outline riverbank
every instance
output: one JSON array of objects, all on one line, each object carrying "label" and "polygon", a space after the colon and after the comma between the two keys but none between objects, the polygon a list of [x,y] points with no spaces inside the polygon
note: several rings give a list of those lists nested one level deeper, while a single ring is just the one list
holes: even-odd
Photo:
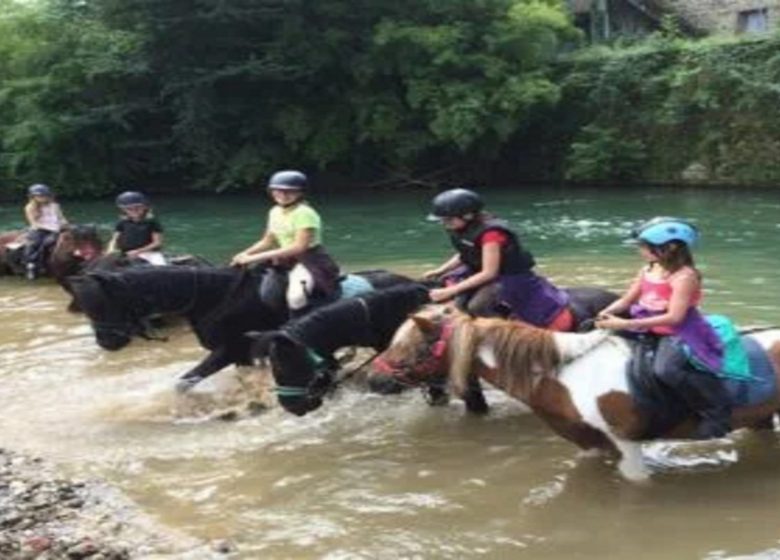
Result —
[{"label": "riverbank", "polygon": [[74,479],[64,474],[60,468],[40,458],[28,456],[0,448],[0,556],[3,560],[58,559],[123,560],[140,559],[183,559],[192,560],[228,558],[233,547],[227,542],[206,543],[175,532],[161,525],[142,511],[128,498],[102,481]]}]

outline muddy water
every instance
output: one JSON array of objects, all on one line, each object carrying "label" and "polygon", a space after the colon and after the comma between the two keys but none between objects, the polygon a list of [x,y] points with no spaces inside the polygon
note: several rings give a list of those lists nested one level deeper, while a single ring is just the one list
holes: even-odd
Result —
[{"label": "muddy water", "polygon": [[[84,319],[64,312],[66,297],[53,285],[0,278],[0,405],[0,444],[49,456],[76,473],[101,475],[125,490],[158,520],[199,538],[233,540],[237,558],[648,558],[778,557],[780,538],[776,504],[780,502],[780,446],[777,434],[735,434],[730,440],[716,443],[651,445],[645,449],[657,472],[649,485],[627,484],[601,459],[583,457],[515,403],[492,391],[487,394],[494,410],[487,418],[470,418],[456,402],[445,408],[429,408],[417,393],[388,398],[365,394],[357,387],[345,388],[319,411],[300,419],[273,408],[256,415],[247,413],[247,402],[265,400],[262,372],[224,372],[189,398],[176,398],[172,380],[204,355],[184,326],[166,330],[168,342],[139,341],[117,354],[99,350]],[[708,310],[728,313],[743,323],[780,323],[780,276],[776,246],[780,231],[780,195],[770,193],[537,191],[521,194],[494,194],[493,206],[526,233],[525,239],[541,260],[540,269],[562,284],[595,284],[620,289],[639,264],[632,250],[620,244],[620,234],[639,218],[651,214],[684,214],[696,219],[706,236],[698,255],[706,277]],[[439,231],[420,220],[425,194],[366,198],[322,197],[318,203],[329,222],[328,243],[348,269],[382,266],[417,274],[447,252]],[[218,262],[252,238],[264,207],[261,199],[159,200],[159,209],[173,249],[201,252]],[[109,206],[96,204],[69,205],[75,219],[111,221]],[[0,211],[0,230],[15,224],[15,213]],[[225,411],[238,411],[238,420],[219,420]]]}]

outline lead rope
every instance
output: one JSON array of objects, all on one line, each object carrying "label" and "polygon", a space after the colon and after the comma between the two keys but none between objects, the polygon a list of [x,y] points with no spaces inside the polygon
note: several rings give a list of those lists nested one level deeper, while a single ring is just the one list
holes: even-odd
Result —
[{"label": "lead rope", "polygon": [[374,353],[356,367],[350,370],[340,377],[333,382],[333,389],[337,388],[340,384],[354,376],[354,375],[360,371],[378,356],[380,352],[375,350]]}]

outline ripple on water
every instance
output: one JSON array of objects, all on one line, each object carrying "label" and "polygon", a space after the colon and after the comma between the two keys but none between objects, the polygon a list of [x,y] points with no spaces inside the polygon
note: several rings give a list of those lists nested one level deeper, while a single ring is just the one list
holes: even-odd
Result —
[{"label": "ripple on water", "polygon": [[[185,400],[174,396],[172,382],[204,355],[186,329],[169,330],[169,343],[140,342],[114,354],[98,349],[85,318],[64,313],[66,298],[55,286],[3,279],[0,301],[8,322],[0,332],[0,403],[0,436],[5,444],[56,456],[81,474],[102,475],[118,483],[161,521],[208,538],[229,538],[239,544],[238,558],[463,558],[468,557],[556,559],[567,558],[733,558],[763,550],[745,558],[777,557],[776,505],[780,498],[777,473],[780,451],[776,433],[761,441],[739,438],[712,446],[685,445],[647,449],[649,456],[669,463],[650,484],[640,487],[622,481],[609,460],[584,457],[501,394],[487,391],[494,410],[485,418],[470,417],[456,400],[444,408],[428,408],[416,392],[384,399],[347,388],[312,415],[298,419],[275,407],[258,416],[240,415],[235,423],[216,420],[222,412],[247,403],[232,397],[230,375],[220,376]],[[539,260],[539,270],[561,285],[594,285],[622,291],[641,263],[633,247],[621,245],[626,233],[649,212],[690,215],[705,233],[696,258],[705,274],[706,310],[727,313],[743,323],[776,323],[780,317],[776,255],[776,195],[755,197],[658,192],[630,195],[579,190],[574,195],[509,193],[491,195],[490,207],[510,219]],[[323,199],[331,215],[329,241],[346,268],[388,266],[414,276],[428,264],[435,266],[449,250],[439,228],[422,223],[421,212],[426,195],[418,205],[394,205],[392,214],[373,199],[360,213]],[[194,213],[178,212],[179,200],[163,210],[173,243],[198,233],[209,256],[224,257],[228,246],[250,243],[246,233],[259,222],[258,197],[251,204],[209,200]],[[356,244],[355,240],[381,238],[381,223],[390,223],[382,243]],[[214,208],[222,205],[231,222],[215,216]],[[685,526],[685,539],[658,537],[678,534]]]}]

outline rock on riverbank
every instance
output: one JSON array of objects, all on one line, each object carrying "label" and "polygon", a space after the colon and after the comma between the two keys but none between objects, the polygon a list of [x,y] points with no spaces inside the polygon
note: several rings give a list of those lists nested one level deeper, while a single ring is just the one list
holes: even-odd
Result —
[{"label": "rock on riverbank", "polygon": [[231,548],[227,543],[207,544],[160,527],[120,492],[99,481],[77,480],[64,476],[53,466],[40,459],[0,449],[0,558],[4,560],[53,559],[127,560],[139,558],[182,559],[194,560],[224,558]]}]

